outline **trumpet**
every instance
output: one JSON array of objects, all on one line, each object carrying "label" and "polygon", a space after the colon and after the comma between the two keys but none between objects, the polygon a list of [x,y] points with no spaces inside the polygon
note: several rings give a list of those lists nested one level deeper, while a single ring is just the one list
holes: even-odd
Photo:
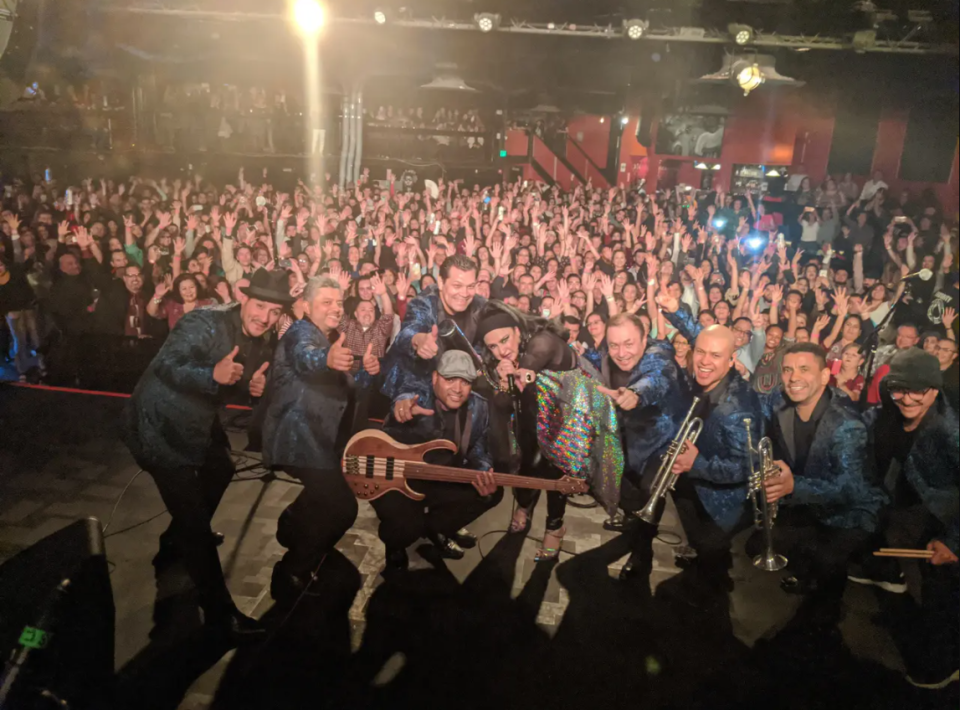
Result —
[{"label": "trumpet", "polygon": [[778,511],[778,503],[767,501],[765,485],[767,480],[780,475],[779,469],[774,460],[772,442],[769,438],[762,438],[755,448],[751,429],[753,419],[747,418],[743,420],[746,428],[750,468],[748,486],[748,498],[752,500],[755,527],[764,533],[764,552],[753,559],[754,566],[766,571],[780,571],[788,564],[787,558],[774,551],[772,530]]},{"label": "trumpet", "polygon": [[640,512],[638,518],[650,524],[656,524],[659,504],[666,494],[674,489],[677,477],[672,471],[678,457],[689,445],[695,444],[703,428],[703,420],[692,416],[701,399],[694,397],[692,405],[677,435],[661,458],[661,463],[651,488],[651,495],[648,502]]}]

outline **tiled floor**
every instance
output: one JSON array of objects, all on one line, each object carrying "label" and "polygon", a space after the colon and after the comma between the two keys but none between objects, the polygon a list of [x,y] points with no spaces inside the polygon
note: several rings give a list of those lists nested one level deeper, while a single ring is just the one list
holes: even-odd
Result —
[{"label": "tiled floor", "polygon": [[[310,653],[297,651],[282,667],[257,672],[287,690],[320,673],[329,688],[352,689],[340,702],[325,694],[322,707],[413,707],[489,707],[496,697],[500,707],[540,707],[538,699],[553,698],[549,707],[594,707],[605,698],[622,698],[614,689],[605,694],[583,672],[599,652],[605,669],[628,664],[623,694],[646,693],[652,707],[699,707],[699,690],[714,687],[734,696],[741,662],[755,674],[796,610],[796,602],[778,591],[778,576],[757,572],[742,555],[736,558],[729,627],[715,635],[708,623],[659,603],[642,589],[626,589],[614,579],[628,552],[620,539],[602,529],[603,511],[569,507],[563,559],[555,566],[536,565],[531,558],[543,531],[543,505],[538,509],[529,540],[504,537],[512,496],[470,526],[482,538],[480,547],[439,573],[417,553],[412,555],[412,572],[405,580],[385,585],[380,574],[384,551],[376,535],[377,519],[369,505],[361,502],[357,523],[341,541],[321,585],[322,607],[314,628],[307,608],[282,626],[287,649],[309,640]],[[176,572],[155,582],[150,560],[168,520],[150,477],[141,474],[113,432],[122,400],[24,391],[0,385],[0,561],[80,517],[94,516],[109,524],[107,546],[117,613],[116,663],[127,707],[196,710],[209,707],[300,707],[290,698],[253,701],[229,693],[250,680],[242,665],[258,658],[245,651],[203,659],[198,667],[178,668],[196,619],[190,604],[180,604],[190,585]],[[268,592],[271,568],[283,552],[274,538],[278,516],[300,489],[284,481],[243,480],[230,485],[213,525],[227,535],[220,555],[232,592],[244,612],[280,623]],[[882,685],[899,683],[898,657],[884,631],[873,623],[876,598],[862,589],[849,589],[843,633],[847,650]],[[654,591],[677,574],[671,543],[680,543],[683,535],[671,507],[663,523],[651,584]],[[489,674],[496,681],[473,697],[448,698],[434,674]],[[669,692],[649,680],[669,661],[674,669]],[[342,680],[368,666],[371,670],[357,684]],[[530,687],[544,681],[553,690],[536,695]],[[309,657],[324,667],[298,668]],[[628,690],[646,673],[643,691]],[[179,668],[173,679],[157,669]],[[499,670],[469,667],[473,662]]]}]

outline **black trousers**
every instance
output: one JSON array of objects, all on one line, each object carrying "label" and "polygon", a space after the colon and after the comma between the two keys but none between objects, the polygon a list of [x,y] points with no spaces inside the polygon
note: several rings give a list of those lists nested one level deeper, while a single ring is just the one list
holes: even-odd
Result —
[{"label": "black trousers", "polygon": [[689,544],[697,553],[697,566],[709,577],[724,581],[728,579],[728,572],[732,565],[731,542],[734,536],[752,525],[752,511],[748,511],[745,500],[740,518],[731,530],[725,530],[714,521],[704,507],[689,476],[683,474],[678,477],[673,496],[680,520],[686,534]]},{"label": "black trousers", "polygon": [[[847,529],[828,527],[818,520],[812,510],[803,506],[782,506],[779,510],[773,529],[773,545],[776,553],[784,555],[788,560],[788,568],[795,576],[815,582],[817,589],[808,600],[811,619],[826,626],[836,624],[840,619],[842,597],[847,583],[847,569],[850,559],[866,547],[871,534],[861,529]],[[762,531],[757,531],[747,542],[746,550],[748,555],[754,556],[763,553],[764,541]]]},{"label": "black trousers", "polygon": [[[547,515],[546,530],[551,531],[559,530],[563,525],[567,501],[567,495],[554,491],[547,491]],[[558,480],[564,476],[563,471],[542,459],[532,469],[520,471],[520,475],[535,477],[550,480]],[[521,508],[530,509],[536,505],[541,494],[541,490],[514,488],[516,502]]]},{"label": "black trousers", "polygon": [[216,445],[211,447],[202,467],[158,468],[140,463],[141,467],[152,476],[171,517],[171,524],[161,538],[161,544],[174,544],[179,550],[185,567],[198,592],[200,603],[207,613],[215,615],[231,611],[234,606],[224,578],[210,523],[235,470],[228,448]]},{"label": "black trousers", "polygon": [[[944,676],[960,666],[960,627],[956,612],[960,604],[960,565],[955,564],[938,566],[919,560],[899,560],[910,585],[919,585],[919,604],[908,594],[900,595],[894,600],[896,621],[893,636],[909,673],[914,672]],[[888,509],[882,522],[883,533],[889,547],[923,549],[933,539],[941,539],[942,526],[922,504],[907,507]]]},{"label": "black trousers", "polygon": [[389,550],[405,549],[419,539],[435,534],[450,535],[464,527],[501,502],[503,497],[502,487],[492,496],[481,497],[472,486],[466,484],[431,481],[413,481],[410,487],[427,497],[422,501],[415,501],[397,492],[391,492],[371,502],[380,519],[379,536]]},{"label": "black trousers", "polygon": [[354,523],[358,513],[358,504],[341,471],[337,469],[330,470],[289,467],[285,471],[303,483],[303,489],[294,501],[282,513],[278,522],[277,541],[289,550],[279,564],[285,573],[303,578],[308,575],[333,548]]}]

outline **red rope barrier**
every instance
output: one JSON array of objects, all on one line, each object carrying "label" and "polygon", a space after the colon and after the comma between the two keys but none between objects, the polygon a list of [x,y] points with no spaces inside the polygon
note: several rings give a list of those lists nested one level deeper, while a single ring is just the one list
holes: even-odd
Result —
[{"label": "red rope barrier", "polygon": [[[117,398],[130,398],[131,394],[102,391],[97,391],[74,388],[61,387],[15,382],[3,382],[2,384],[28,389],[76,394],[112,397]],[[246,411],[252,411],[252,407],[230,404],[224,405],[228,409]],[[368,420],[382,425],[382,420],[373,419]]]},{"label": "red rope barrier", "polygon": [[[74,388],[61,387],[15,382],[9,382],[4,384],[27,389],[67,393],[110,397],[119,398],[130,398],[131,394],[102,391],[97,391]],[[252,407],[230,404],[224,405],[228,409],[247,411],[252,411]]]}]

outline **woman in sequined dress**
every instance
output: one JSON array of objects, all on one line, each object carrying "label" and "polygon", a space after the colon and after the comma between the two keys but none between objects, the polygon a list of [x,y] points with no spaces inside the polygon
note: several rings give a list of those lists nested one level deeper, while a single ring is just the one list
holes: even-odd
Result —
[{"label": "woman in sequined dress", "polygon": [[[485,345],[488,369],[501,390],[494,398],[493,406],[509,418],[516,412],[513,430],[522,475],[558,479],[565,475],[587,479],[598,502],[609,511],[616,510],[623,459],[615,412],[610,399],[598,392],[599,374],[568,345],[565,329],[557,322],[527,316],[499,302],[488,302],[480,316],[477,337]],[[558,557],[565,532],[564,521],[566,498],[562,493],[547,492],[547,521],[543,544],[536,554],[536,561],[554,560]],[[510,529],[514,533],[527,533],[540,491],[516,489],[517,506]]]}]

